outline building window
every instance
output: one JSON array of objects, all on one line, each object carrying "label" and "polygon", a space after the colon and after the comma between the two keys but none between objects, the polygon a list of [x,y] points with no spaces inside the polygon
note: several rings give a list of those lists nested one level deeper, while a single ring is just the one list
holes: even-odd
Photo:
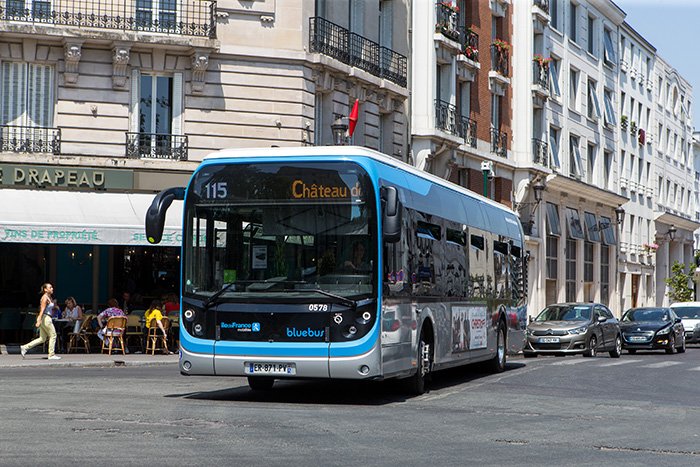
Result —
[{"label": "building window", "polygon": [[501,97],[495,94],[491,94],[491,127],[500,130],[501,118]]},{"label": "building window", "polygon": [[380,151],[389,155],[394,155],[394,126],[393,113],[389,113],[380,115],[379,139]]},{"label": "building window", "polygon": [[610,183],[610,176],[612,172],[612,151],[604,151],[603,182],[603,188],[608,188]]},{"label": "building window", "polygon": [[610,217],[601,216],[600,224],[603,234],[603,243],[606,245],[616,245],[616,239],[615,230],[616,226],[611,221]]},{"label": "building window", "polygon": [[135,20],[138,28],[148,30],[155,28],[159,31],[175,30],[177,23],[177,4],[175,0],[135,0]]},{"label": "building window", "polygon": [[569,75],[569,107],[571,110],[578,111],[578,104],[577,106],[578,97],[579,72],[571,67]]},{"label": "building window", "polygon": [[570,2],[570,14],[569,35],[570,39],[575,42],[577,41],[577,17],[578,13],[577,4],[573,2]]},{"label": "building window", "polygon": [[566,209],[567,233],[567,237],[575,239],[584,239],[584,234],[579,215],[578,210],[568,207]]},{"label": "building window", "polygon": [[569,174],[573,177],[579,179],[583,178],[584,174],[582,161],[579,146],[579,137],[572,135],[570,137],[570,143]]},{"label": "building window", "polygon": [[549,63],[550,79],[550,93],[554,96],[561,97],[560,82],[560,70],[561,60],[552,57],[552,61]]},{"label": "building window", "polygon": [[587,241],[592,242],[599,243],[601,240],[599,223],[598,222],[595,214],[588,212],[584,212],[586,239]]},{"label": "building window", "polygon": [[52,126],[54,113],[54,70],[52,66],[17,62],[2,62],[2,68],[0,94],[0,124],[4,125],[34,127],[47,128]]},{"label": "building window", "polygon": [[616,53],[613,40],[612,39],[612,33],[610,29],[605,28],[603,37],[604,41],[604,63],[610,66],[614,66],[617,61]]},{"label": "building window", "polygon": [[595,182],[594,178],[597,152],[596,146],[592,144],[587,144],[587,161],[588,165],[587,178],[588,183],[592,184]]},{"label": "building window", "polygon": [[550,0],[549,4],[550,10],[549,12],[550,16],[550,23],[551,27],[555,29],[559,29],[559,4],[560,0]]},{"label": "building window", "polygon": [[576,275],[577,243],[575,239],[567,238],[566,243],[566,275],[565,296],[566,302],[576,302]]},{"label": "building window", "polygon": [[614,127],[617,123],[613,103],[612,91],[604,88],[604,98],[605,114],[605,118],[604,122],[606,126]]},{"label": "building window", "polygon": [[558,250],[558,241],[561,233],[558,208],[555,204],[547,202],[546,207],[546,229],[547,233],[546,244],[546,279],[557,279],[558,259],[559,255]]},{"label": "building window", "polygon": [[594,120],[598,120],[600,117],[600,108],[598,99],[597,94],[597,89],[596,83],[592,80],[588,80],[588,103],[587,114],[588,118]]},{"label": "building window", "polygon": [[587,49],[590,54],[595,55],[595,40],[594,42],[595,34],[595,18],[591,16],[588,16],[588,20],[587,27],[588,25],[587,38]]},{"label": "building window", "polygon": [[560,159],[559,155],[560,137],[560,130],[554,127],[550,126],[550,133],[549,135],[550,145],[549,149],[550,153],[550,163],[552,168],[560,169],[561,167]]},{"label": "building window", "polygon": [[601,277],[600,281],[601,285],[600,298],[601,303],[607,305],[609,301],[610,267],[610,250],[609,246],[605,245],[601,245],[601,250],[600,267]]},{"label": "building window", "polygon": [[593,282],[593,277],[594,263],[593,259],[594,245],[592,242],[586,241],[584,243],[584,282],[589,284]]}]

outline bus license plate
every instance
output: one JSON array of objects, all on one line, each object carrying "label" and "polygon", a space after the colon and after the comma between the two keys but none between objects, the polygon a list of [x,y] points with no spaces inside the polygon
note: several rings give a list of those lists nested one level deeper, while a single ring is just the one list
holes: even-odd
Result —
[{"label": "bus license plate", "polygon": [[296,367],[294,363],[276,363],[254,362],[245,362],[245,374],[276,375],[296,375]]},{"label": "bus license plate", "polygon": [[539,339],[539,343],[558,343],[560,342],[560,338],[558,337],[542,337],[540,338]]}]

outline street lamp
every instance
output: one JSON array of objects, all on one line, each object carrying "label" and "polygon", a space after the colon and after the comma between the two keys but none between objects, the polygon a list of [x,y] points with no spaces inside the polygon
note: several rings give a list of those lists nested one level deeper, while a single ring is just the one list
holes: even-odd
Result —
[{"label": "street lamp", "polygon": [[483,191],[484,191],[483,195],[488,198],[488,180],[494,178],[495,174],[493,170],[493,161],[481,161],[481,170],[483,174]]},{"label": "street lamp", "polygon": [[670,241],[673,241],[675,237],[676,231],[677,233],[677,228],[673,225],[672,224],[669,228],[669,229],[666,234],[669,237]]},{"label": "street lamp", "polygon": [[335,120],[331,125],[331,128],[333,136],[334,145],[345,145],[346,141],[345,135],[348,128],[348,125],[343,122],[342,116],[337,116]]},{"label": "street lamp", "polygon": [[622,207],[623,206],[618,206],[615,210],[615,212],[617,224],[621,224],[624,217],[625,211]]},{"label": "street lamp", "polygon": [[514,209],[520,213],[521,213],[521,218],[524,214],[522,213],[524,206],[531,206],[530,212],[527,214],[526,221],[522,222],[523,228],[526,234],[530,235],[532,231],[532,227],[534,223],[535,212],[543,197],[543,193],[546,187],[541,178],[538,178],[530,185],[534,196],[534,201],[530,202],[519,202],[514,204]]}]

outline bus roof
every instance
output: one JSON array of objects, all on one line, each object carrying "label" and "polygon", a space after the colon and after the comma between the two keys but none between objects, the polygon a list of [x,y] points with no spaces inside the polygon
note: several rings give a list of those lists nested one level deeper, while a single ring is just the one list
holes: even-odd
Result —
[{"label": "bus roof", "polygon": [[203,161],[213,161],[218,159],[264,157],[276,158],[283,157],[321,157],[326,156],[355,157],[360,156],[370,158],[425,179],[431,182],[480,200],[494,207],[516,215],[513,211],[501,204],[472,191],[432,174],[418,169],[413,166],[395,158],[368,148],[356,146],[313,146],[309,147],[291,147],[247,148],[225,149],[207,155]]}]

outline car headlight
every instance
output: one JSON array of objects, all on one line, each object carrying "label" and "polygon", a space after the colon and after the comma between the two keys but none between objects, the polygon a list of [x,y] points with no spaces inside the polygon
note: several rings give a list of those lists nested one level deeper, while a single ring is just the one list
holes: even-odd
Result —
[{"label": "car headlight", "polygon": [[581,327],[575,328],[568,331],[569,334],[576,335],[585,334],[587,331],[587,326],[583,326]]},{"label": "car headlight", "polygon": [[667,335],[668,335],[671,329],[670,327],[666,327],[666,328],[659,330],[657,333],[658,336]]}]

